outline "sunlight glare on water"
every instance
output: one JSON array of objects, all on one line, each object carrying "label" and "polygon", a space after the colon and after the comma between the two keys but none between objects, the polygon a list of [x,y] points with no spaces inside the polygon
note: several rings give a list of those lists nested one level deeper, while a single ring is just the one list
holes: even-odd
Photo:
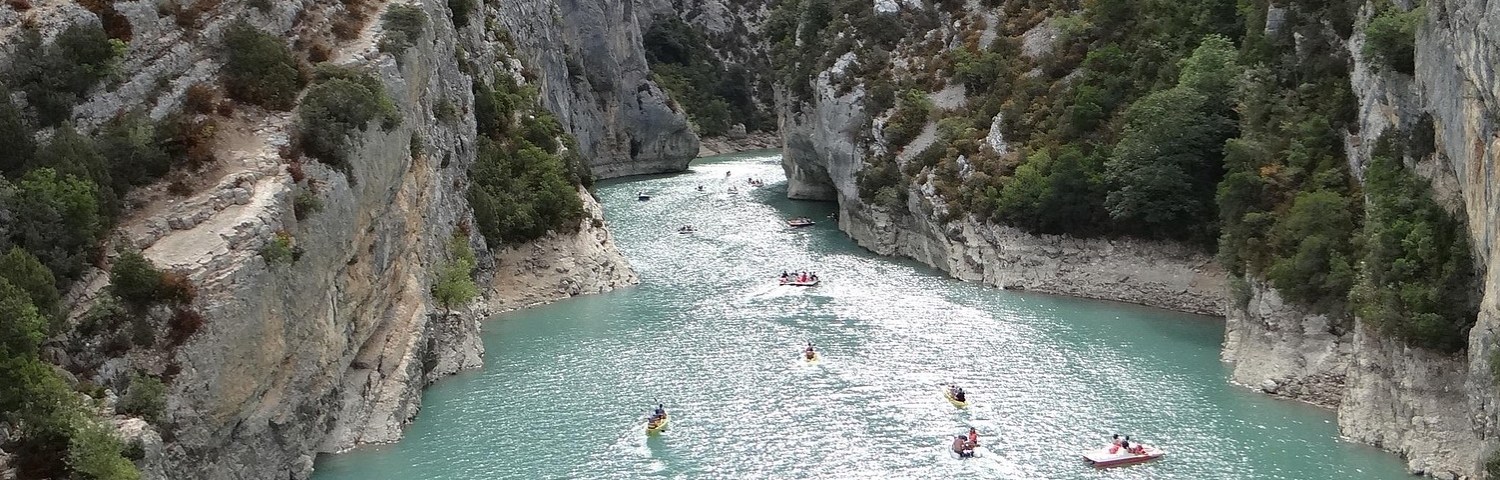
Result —
[{"label": "sunlight glare on water", "polygon": [[[1402,463],[1390,454],[1338,440],[1333,412],[1263,396],[1230,384],[1219,357],[1223,320],[1128,305],[1004,291],[958,282],[910,262],[878,257],[855,246],[828,218],[832,204],[786,201],[784,179],[775,153],[751,153],[699,160],[688,173],[603,183],[597,192],[617,241],[643,280],[639,286],[498,316],[485,324],[486,367],[439,382],[425,394],[423,410],[402,442],[320,457],[314,479],[669,478],[929,478],[933,477],[1083,479],[1407,479]],[[1102,471],[1084,465],[1078,456],[1118,431],[1168,450],[1167,458],[1153,463]],[[977,458],[959,460],[947,450],[948,440],[972,426],[980,430],[985,451]],[[646,437],[643,414],[659,400],[673,414],[667,433]],[[781,270],[816,270],[824,283],[810,289],[773,285]],[[938,386],[949,381],[963,385],[975,405],[961,412],[944,400]],[[824,359],[811,367],[796,358],[808,339],[818,345]],[[818,225],[792,230],[783,220],[795,216],[811,216]],[[677,227],[694,224],[699,233],[679,236]],[[767,187],[751,188],[749,178],[767,179]],[[655,193],[650,201],[636,201],[642,190]]]}]

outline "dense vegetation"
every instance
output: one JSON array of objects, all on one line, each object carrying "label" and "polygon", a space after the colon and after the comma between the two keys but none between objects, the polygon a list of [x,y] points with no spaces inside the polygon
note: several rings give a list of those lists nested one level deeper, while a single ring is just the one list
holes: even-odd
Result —
[{"label": "dense vegetation", "polygon": [[751,75],[740,65],[726,65],[709,49],[709,41],[701,31],[673,16],[669,19],[655,22],[642,37],[647,59],[655,79],[686,112],[700,134],[710,136],[724,135],[734,124],[743,124],[749,132],[774,128],[774,119],[757,105]]},{"label": "dense vegetation", "polygon": [[[865,87],[865,108],[884,128],[863,139],[869,147],[858,180],[860,197],[875,207],[904,210],[914,183],[932,187],[938,199],[918,198],[922,209],[945,203],[948,220],[968,215],[1037,232],[1177,239],[1213,248],[1233,274],[1264,279],[1293,301],[1346,320],[1353,314],[1414,345],[1448,352],[1462,348],[1475,313],[1472,263],[1461,222],[1435,205],[1423,183],[1400,165],[1433,153],[1430,119],[1401,134],[1412,149],[1390,149],[1370,162],[1365,192],[1349,172],[1342,138],[1355,127],[1356,103],[1348,82],[1351,59],[1343,43],[1355,32],[1356,1],[1278,3],[1287,17],[1267,29],[1267,1],[1145,2],[1102,0],[1087,2],[1004,2],[994,26],[953,2],[937,2],[935,9],[876,15],[869,3],[850,0],[782,0],[766,23],[779,79],[793,97],[810,102],[813,78],[850,52],[855,58],[838,88]],[[1424,9],[1403,10],[1382,1],[1367,28],[1363,56],[1381,68],[1411,74],[1415,31]],[[1033,57],[1022,52],[1020,37],[1045,19],[1057,35],[1050,50]],[[935,108],[927,95],[955,82],[966,86],[966,106],[954,109]],[[993,122],[998,122],[1010,152],[997,152],[983,144]],[[938,135],[930,146],[913,141],[934,124]],[[980,32],[991,27],[999,34],[991,44],[980,45]]]},{"label": "dense vegetation", "polygon": [[501,74],[492,87],[475,81],[474,86],[476,122],[480,133],[475,164],[471,167],[468,197],[475,214],[478,230],[492,248],[539,238],[551,231],[568,231],[575,228],[584,215],[582,202],[577,193],[577,186],[592,182],[572,137],[566,134],[556,119],[539,104],[539,97],[534,87],[518,85],[512,77]]}]

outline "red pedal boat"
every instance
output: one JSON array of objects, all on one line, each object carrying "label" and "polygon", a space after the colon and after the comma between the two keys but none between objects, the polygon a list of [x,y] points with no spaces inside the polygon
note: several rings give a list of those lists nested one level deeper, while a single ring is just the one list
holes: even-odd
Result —
[{"label": "red pedal boat", "polygon": [[[1144,451],[1138,454],[1129,452],[1122,448],[1108,447],[1084,452],[1082,456],[1086,462],[1097,468],[1107,468],[1130,465],[1152,461],[1163,457],[1167,452],[1152,446],[1144,445]],[[1115,449],[1115,453],[1111,453],[1111,449]]]}]

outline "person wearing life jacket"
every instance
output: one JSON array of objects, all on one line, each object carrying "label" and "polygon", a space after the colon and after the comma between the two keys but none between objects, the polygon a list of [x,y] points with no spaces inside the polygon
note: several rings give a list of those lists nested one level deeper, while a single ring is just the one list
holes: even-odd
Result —
[{"label": "person wearing life jacket", "polygon": [[979,444],[977,431],[974,427],[970,427],[968,433],[968,437],[969,447],[972,448],[977,447]]},{"label": "person wearing life jacket", "polygon": [[951,387],[951,392],[955,400],[959,402],[964,402],[966,397],[965,393],[962,388],[955,385]]}]

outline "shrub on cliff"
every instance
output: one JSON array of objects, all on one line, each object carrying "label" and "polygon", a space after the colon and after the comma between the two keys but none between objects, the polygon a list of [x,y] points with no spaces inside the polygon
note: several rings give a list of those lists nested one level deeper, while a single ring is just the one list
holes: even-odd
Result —
[{"label": "shrub on cliff", "polygon": [[35,148],[35,144],[30,127],[25,121],[20,110],[11,99],[10,93],[3,85],[3,81],[0,81],[0,144],[7,147],[0,150],[0,175],[7,175],[14,176],[19,174],[24,166],[31,160]]},{"label": "shrub on cliff", "polygon": [[41,168],[28,172],[15,187],[0,179],[0,211],[10,211],[11,221],[8,225],[12,242],[34,255],[56,275],[65,278],[76,278],[92,255],[91,249],[102,231],[103,221],[97,201],[97,188],[92,182],[69,175],[60,175],[50,168]]},{"label": "shrub on cliff", "polygon": [[568,168],[563,158],[526,143],[503,146],[487,138],[481,138],[478,143],[478,155],[469,175],[473,182],[468,193],[480,232],[491,246],[523,242],[542,237],[550,230],[569,231],[584,214],[581,201],[577,195],[574,184],[568,180]]},{"label": "shrub on cliff", "polygon": [[1378,3],[1379,12],[1365,28],[1366,40],[1362,53],[1367,61],[1406,74],[1414,74],[1416,28],[1426,16],[1426,10],[1423,5],[1404,12],[1387,1]]},{"label": "shrub on cliff", "polygon": [[140,417],[154,424],[160,421],[166,406],[166,388],[162,381],[154,377],[135,373],[131,377],[126,393],[119,401],[117,408],[121,413]]},{"label": "shrub on cliff", "polygon": [[69,442],[67,461],[76,478],[82,478],[98,480],[138,480],[141,476],[134,464],[122,456],[124,447],[112,426],[93,419],[80,419],[75,427]]},{"label": "shrub on cliff", "polygon": [[56,287],[56,277],[35,256],[18,247],[13,247],[0,258],[0,277],[27,294],[39,313],[48,318],[57,314],[61,296]]},{"label": "shrub on cliff", "polygon": [[348,174],[347,144],[348,137],[355,131],[364,131],[371,122],[379,121],[382,129],[389,131],[400,124],[400,116],[379,80],[367,73],[349,68],[319,65],[313,84],[304,96],[299,111],[299,131],[306,153]]},{"label": "shrub on cliff", "polygon": [[388,7],[386,12],[382,17],[382,31],[377,48],[382,52],[393,54],[399,58],[401,53],[416,44],[425,30],[427,19],[425,12],[418,6],[409,4],[393,4]]},{"label": "shrub on cliff", "polygon": [[16,56],[10,72],[5,78],[12,87],[25,93],[27,102],[32,108],[40,125],[52,126],[69,119],[73,106],[103,80],[116,74],[119,58],[125,52],[125,45],[117,40],[111,40],[99,26],[85,23],[71,26],[57,35],[44,50],[41,45],[41,37],[36,31],[26,30],[17,51],[31,53]]},{"label": "shrub on cliff", "polygon": [[297,256],[294,247],[293,239],[290,234],[283,232],[277,232],[276,236],[261,249],[260,253],[267,263],[272,265],[281,264],[290,264],[294,262]]},{"label": "shrub on cliff", "polygon": [[1366,169],[1367,218],[1365,222],[1363,271],[1351,297],[1361,318],[1383,331],[1415,346],[1454,353],[1466,347],[1468,331],[1477,319],[1479,289],[1468,241],[1468,231],[1460,220],[1451,215],[1433,200],[1431,189],[1425,179],[1409,171],[1402,165],[1400,152],[1383,138]]},{"label": "shrub on cliff", "polygon": [[147,259],[138,252],[127,251],[120,254],[110,269],[110,278],[111,292],[123,300],[138,307],[146,307],[156,302],[160,296],[163,274]]},{"label": "shrub on cliff", "polygon": [[904,147],[919,135],[926,125],[933,104],[924,93],[918,90],[908,90],[902,94],[895,113],[888,120],[883,130],[888,146],[895,148]]},{"label": "shrub on cliff", "polygon": [[260,30],[243,20],[237,20],[224,31],[223,48],[225,62],[222,71],[224,87],[229,96],[237,100],[275,110],[290,110],[302,85],[295,58],[281,38]]},{"label": "shrub on cliff", "polygon": [[469,245],[467,236],[456,232],[449,241],[449,254],[452,258],[439,269],[438,277],[432,288],[432,295],[447,312],[455,306],[460,306],[469,302],[479,294],[472,277],[472,272],[476,265],[475,255]]}]

